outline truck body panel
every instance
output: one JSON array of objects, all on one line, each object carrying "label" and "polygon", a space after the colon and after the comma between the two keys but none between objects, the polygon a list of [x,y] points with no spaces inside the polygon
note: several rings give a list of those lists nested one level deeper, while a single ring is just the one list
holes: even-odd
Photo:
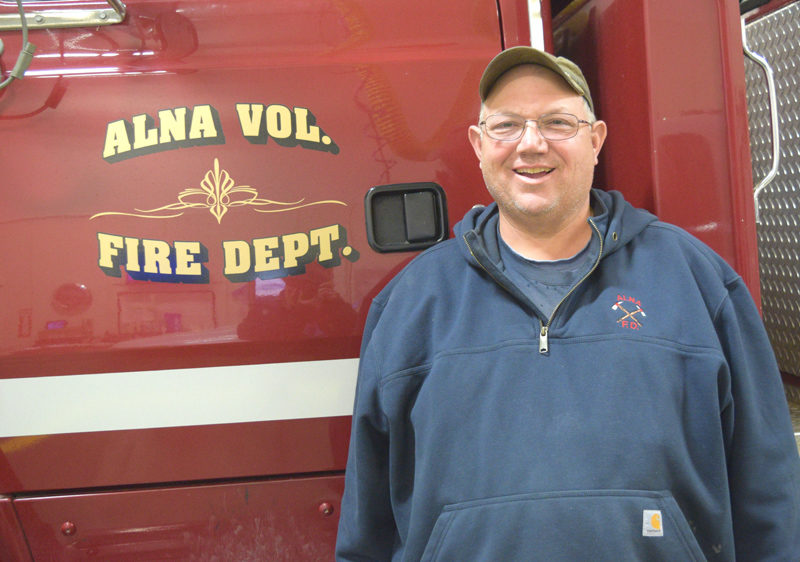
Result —
[{"label": "truck body panel", "polygon": [[[765,312],[798,302],[760,286],[752,187],[762,168],[751,164],[745,77],[738,5],[725,0],[600,0],[409,2],[398,5],[342,0],[182,2],[132,0],[125,3],[63,0],[25,3],[35,55],[25,77],[0,90],[0,172],[4,199],[0,212],[0,392],[0,560],[231,559],[314,560],[332,558],[362,330],[372,297],[424,246],[433,243],[473,206],[491,201],[466,136],[480,109],[476,87],[485,64],[500,50],[542,36],[546,49],[574,59],[585,71],[599,115],[610,127],[594,184],[623,192],[628,200],[689,231],[715,249],[741,274],[758,304],[765,291]],[[22,44],[20,31],[7,26],[17,10],[15,2],[0,1],[1,72],[6,77]],[[794,3],[774,0],[750,15],[752,21]],[[531,34],[530,8],[539,8],[542,30]],[[383,248],[376,238],[399,235]],[[787,378],[800,373],[782,361]]]},{"label": "truck body panel", "polygon": [[[475,87],[486,61],[508,42],[530,41],[525,3],[485,0],[440,4],[413,2],[397,6],[330,0],[282,3],[235,0],[215,3],[136,0],[125,3],[125,19],[119,24],[48,28],[56,10],[97,10],[103,2],[24,2],[33,25],[29,39],[37,48],[25,77],[0,92],[0,164],[5,202],[0,211],[0,306],[7,320],[0,325],[0,481],[4,558],[36,560],[186,558],[229,550],[290,560],[329,558],[334,544],[362,325],[372,296],[415,254],[407,252],[379,253],[369,248],[363,198],[372,187],[423,182],[443,187],[447,216],[458,219],[471,207],[488,199],[465,134],[480,110]],[[3,75],[22,46],[20,31],[4,29]],[[3,2],[0,16],[14,16],[16,4]]]},{"label": "truck body panel", "polygon": [[666,222],[676,223],[711,246],[741,274],[759,303],[758,271],[747,124],[746,99],[738,5],[723,1],[697,3],[690,0],[666,3],[655,0],[592,0],[572,3],[554,16],[554,51],[576,60],[586,73],[600,117],[608,123],[609,133],[596,184],[621,190],[633,204],[649,209]]}]

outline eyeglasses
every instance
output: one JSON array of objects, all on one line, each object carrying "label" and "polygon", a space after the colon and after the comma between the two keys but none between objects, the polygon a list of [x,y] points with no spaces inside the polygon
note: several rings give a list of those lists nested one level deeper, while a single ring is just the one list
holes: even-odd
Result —
[{"label": "eyeglasses", "polygon": [[528,123],[536,123],[540,135],[547,140],[554,141],[566,140],[576,136],[581,125],[592,125],[592,123],[580,119],[575,115],[564,113],[544,114],[537,119],[524,119],[518,116],[499,114],[491,115],[479,123],[488,136],[498,141],[514,141],[520,139],[523,135]]}]

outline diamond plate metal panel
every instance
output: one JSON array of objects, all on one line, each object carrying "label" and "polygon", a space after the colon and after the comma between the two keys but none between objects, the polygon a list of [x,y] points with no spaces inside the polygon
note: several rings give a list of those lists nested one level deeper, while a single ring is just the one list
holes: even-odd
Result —
[{"label": "diamond plate metal panel", "polygon": [[[759,204],[761,222],[758,226],[758,238],[761,280],[762,306],[765,323],[781,369],[785,372],[800,375],[800,65],[800,2],[796,2],[747,25],[747,42],[751,49],[766,58],[774,71],[780,120],[780,167],[775,178],[762,193]],[[756,183],[768,173],[772,164],[772,149],[767,82],[760,67],[750,60],[745,59],[753,177]]]}]

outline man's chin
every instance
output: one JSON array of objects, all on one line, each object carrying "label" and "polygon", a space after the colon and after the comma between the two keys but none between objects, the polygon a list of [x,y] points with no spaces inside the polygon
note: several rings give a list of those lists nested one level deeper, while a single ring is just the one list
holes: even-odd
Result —
[{"label": "man's chin", "polygon": [[546,216],[552,213],[556,206],[555,202],[545,198],[536,196],[527,196],[524,198],[518,198],[512,202],[514,213],[528,218],[537,218]]}]

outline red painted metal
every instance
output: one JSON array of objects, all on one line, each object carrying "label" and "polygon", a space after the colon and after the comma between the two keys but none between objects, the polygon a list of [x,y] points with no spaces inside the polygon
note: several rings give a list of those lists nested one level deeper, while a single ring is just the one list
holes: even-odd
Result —
[{"label": "red painted metal", "polygon": [[680,225],[715,249],[743,276],[756,301],[760,303],[745,90],[739,19],[735,3],[722,0],[714,2],[639,0],[591,0],[571,6],[558,16],[554,25],[555,51],[575,59],[586,72],[600,117],[610,125],[597,180],[599,186],[622,190],[632,202],[655,212],[663,220]]},{"label": "red painted metal", "polygon": [[531,44],[531,34],[528,7],[527,3],[514,0],[498,0],[498,6],[502,28],[503,48],[509,48],[514,46]]},{"label": "red painted metal", "polygon": [[96,432],[42,436],[8,438],[0,440],[5,459],[0,474],[0,486],[8,493],[133,485],[158,482],[206,480],[300,473],[342,471],[345,467],[350,428],[349,417],[341,417],[184,427]]},{"label": "red painted metal", "polygon": [[[502,47],[530,42],[525,1],[477,0],[464,4],[410,0],[391,8],[373,2],[233,0],[176,4],[162,0],[130,0],[126,22],[117,26],[31,31],[37,51],[27,77],[0,92],[0,135],[7,141],[0,152],[4,200],[0,212],[0,306],[13,320],[0,324],[0,379],[357,358],[362,327],[371,298],[411,256],[406,254],[378,255],[369,248],[364,227],[363,196],[372,185],[435,180],[445,188],[451,225],[472,205],[489,201],[465,133],[479,111],[475,86],[486,62]],[[9,437],[0,439],[0,495],[0,528],[0,560],[134,559],[212,557],[302,560],[331,558],[350,425],[346,416],[286,421]],[[706,240],[740,271],[756,296],[758,287],[743,76],[735,2],[685,0],[585,0],[559,11],[545,45],[578,61],[586,71],[600,115],[611,128],[598,173],[598,185],[623,190],[630,199]],[[173,248],[196,241],[204,250],[195,254],[208,275],[142,279],[128,270],[154,263],[156,241]],[[227,268],[254,249],[259,238],[282,269],[274,278],[252,280]],[[197,127],[217,134],[182,144],[157,126],[183,114],[191,126],[194,115],[208,116]],[[327,259],[298,249],[335,226],[341,242]],[[248,118],[261,130],[255,111],[274,111],[270,138],[249,135]],[[0,32],[5,48],[0,71],[20,49],[20,32]],[[316,205],[268,215],[257,210],[301,201]],[[103,256],[104,236],[119,236],[120,254]],[[25,3],[31,9],[84,3]],[[288,264],[293,251],[310,263]],[[0,13],[14,12],[13,4],[3,3]],[[127,268],[118,268],[127,247]],[[158,142],[148,146],[150,128]]]},{"label": "red painted metal", "polygon": [[[218,485],[184,486],[18,499],[15,503],[30,543],[34,560],[82,561],[87,560],[273,560],[277,561],[332,560],[343,481],[341,475],[268,481],[247,481]],[[332,513],[321,513],[318,508],[322,504],[331,505]]]},{"label": "red painted metal", "polygon": [[[31,166],[27,157],[7,150],[0,157],[8,192],[0,217],[0,250],[4,256],[4,307],[16,321],[5,323],[0,334],[0,369],[4,377],[151,369],[159,361],[161,368],[355,357],[369,299],[408,255],[375,255],[366,244],[362,196],[372,185],[423,180],[440,182],[447,192],[450,216],[458,219],[472,204],[486,197],[464,133],[479,107],[473,87],[486,60],[500,48],[500,36],[494,2],[475,2],[470,10],[434,8],[424,1],[393,12],[369,3],[355,7],[325,2],[293,4],[260,2],[192,3],[176,11],[173,2],[129,2],[126,23],[104,28],[30,32],[38,51],[26,78],[0,94],[0,132],[20,147],[37,147],[39,165]],[[223,276],[224,242],[302,233],[337,223],[344,228],[355,263],[340,255],[336,268],[309,263],[306,274],[259,282],[231,282]],[[102,158],[108,123],[146,114],[156,119],[160,110],[207,104],[217,111],[225,143],[167,150],[110,163]],[[164,241],[200,241],[207,252],[208,284],[156,283],[106,275],[98,265],[98,233]],[[263,199],[291,202],[341,201],[283,213],[261,214],[251,206],[230,207],[219,223],[207,208],[182,209],[182,217],[158,220],[96,213],[129,213],[177,204],[182,190],[198,187],[215,162],[239,186],[250,186]],[[340,152],[280,146],[274,139],[255,145],[244,139],[236,103],[306,107]],[[87,311],[58,305],[58,289],[66,284],[86,287]],[[299,298],[291,304],[272,297],[285,282]],[[19,34],[5,32],[6,54],[16,52]]]},{"label": "red painted metal", "polygon": [[[379,255],[368,247],[362,197],[373,185],[434,180],[445,189],[451,226],[473,205],[489,201],[465,133],[480,108],[475,87],[486,62],[501,48],[505,32],[511,44],[529,40],[525,2],[478,0],[465,4],[410,0],[391,8],[375,2],[264,2],[253,0],[177,3],[160,0],[129,0],[122,25],[30,31],[37,52],[25,78],[0,91],[0,134],[5,141],[0,156],[4,199],[0,215],[0,306],[11,320],[0,324],[0,380],[356,358],[370,298],[413,256],[407,254]],[[0,438],[0,493],[14,496],[0,501],[0,559],[29,560],[13,519],[16,503],[34,559],[139,558],[246,553],[257,559],[330,559],[349,432],[348,417],[133,430],[15,436]],[[272,278],[253,280],[227,269],[254,248],[259,238],[282,269]],[[158,251],[194,243],[189,262],[207,272],[157,260]],[[339,237],[329,259],[297,249],[331,234],[333,227]],[[182,118],[208,135],[186,142],[164,123]],[[20,48],[20,31],[4,31],[3,75]],[[24,3],[29,11],[102,4],[69,1]],[[174,276],[168,278],[143,271],[156,263]],[[276,203],[314,205],[280,213]],[[272,121],[255,120],[256,111],[274,111]],[[267,138],[248,131],[248,117],[257,132],[272,127]],[[14,13],[14,3],[2,3],[0,13]],[[287,262],[292,251],[301,255],[294,267]],[[229,252],[228,243],[239,243],[240,255]]]},{"label": "red painted metal", "polygon": [[17,518],[16,512],[11,498],[7,497],[0,497],[0,560],[7,561],[28,562],[32,560],[29,553],[23,530]]},{"label": "red painted metal", "polygon": [[554,51],[553,38],[553,7],[550,2],[544,1],[540,3],[540,12],[542,20],[542,30],[545,50],[551,53]]}]

